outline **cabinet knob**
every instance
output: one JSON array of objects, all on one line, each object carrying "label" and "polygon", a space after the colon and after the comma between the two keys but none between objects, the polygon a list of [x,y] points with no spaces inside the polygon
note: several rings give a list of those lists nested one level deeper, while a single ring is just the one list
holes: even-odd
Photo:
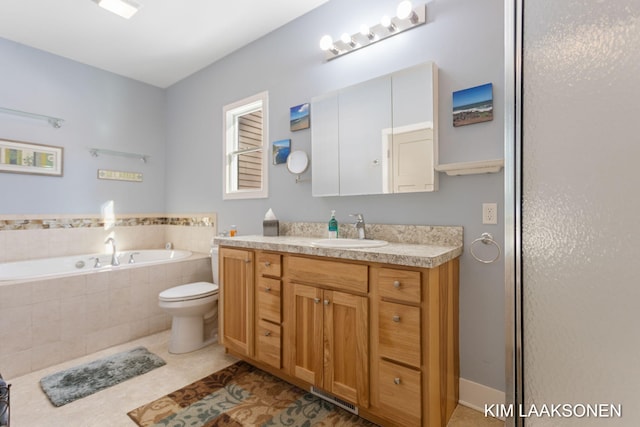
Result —
[{"label": "cabinet knob", "polygon": [[265,287],[265,292],[270,292],[271,290],[271,288],[269,287]]},{"label": "cabinet knob", "polygon": [[393,322],[400,322],[400,316],[398,315],[394,315],[392,318]]},{"label": "cabinet knob", "polygon": [[331,302],[327,299],[326,298],[323,302],[325,306],[328,306],[330,303]]},{"label": "cabinet knob", "polygon": [[317,304],[320,302],[320,298],[314,298],[314,303]]},{"label": "cabinet knob", "polygon": [[268,261],[267,261],[263,264],[267,267],[268,267],[272,264]]},{"label": "cabinet knob", "polygon": [[249,259],[245,259],[244,262],[248,264],[249,263],[252,261]]},{"label": "cabinet knob", "polygon": [[394,378],[394,384],[399,385],[401,383],[401,379],[399,377],[395,377],[397,378]]},{"label": "cabinet knob", "polygon": [[267,337],[271,335],[271,332],[269,331],[265,331],[264,336],[268,336]]},{"label": "cabinet knob", "polygon": [[399,283],[401,282],[397,280],[393,282],[393,286],[398,289],[399,288],[400,288],[401,283]]}]

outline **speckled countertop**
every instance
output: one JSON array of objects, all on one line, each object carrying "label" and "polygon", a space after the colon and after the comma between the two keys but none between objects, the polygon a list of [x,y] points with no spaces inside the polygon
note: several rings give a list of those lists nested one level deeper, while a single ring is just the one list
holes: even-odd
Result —
[{"label": "speckled countertop", "polygon": [[[385,246],[373,248],[324,248],[312,246],[312,242],[322,238],[317,236],[307,237],[288,235],[273,237],[254,235],[231,237],[218,237],[214,238],[214,244],[225,246],[282,252],[335,258],[427,268],[433,268],[462,255],[462,227],[425,227],[429,233],[437,238],[427,239],[422,243],[404,243],[394,242],[388,238],[389,243]],[[433,244],[428,240],[436,240],[438,244]],[[447,235],[447,239],[442,239],[443,233]],[[371,238],[380,238],[375,235]],[[413,226],[414,232],[417,226]]]}]

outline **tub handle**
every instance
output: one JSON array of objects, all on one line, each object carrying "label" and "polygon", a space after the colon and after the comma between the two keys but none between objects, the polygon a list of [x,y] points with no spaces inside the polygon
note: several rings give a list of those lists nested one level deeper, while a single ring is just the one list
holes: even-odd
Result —
[{"label": "tub handle", "polygon": [[90,257],[89,260],[95,260],[93,268],[100,268],[101,266],[100,260],[99,257]]},{"label": "tub handle", "polygon": [[141,253],[139,252],[133,252],[129,254],[129,259],[128,263],[130,264],[134,264],[135,262],[134,255],[137,255]]}]

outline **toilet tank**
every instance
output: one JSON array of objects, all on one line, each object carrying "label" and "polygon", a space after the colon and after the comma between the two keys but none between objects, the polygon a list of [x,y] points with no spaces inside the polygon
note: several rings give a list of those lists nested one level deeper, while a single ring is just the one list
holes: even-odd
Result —
[{"label": "toilet tank", "polygon": [[217,246],[211,246],[211,263],[213,279],[213,283],[215,284],[219,284],[218,279],[218,267],[219,261],[218,263],[219,257],[218,259],[219,247]]}]

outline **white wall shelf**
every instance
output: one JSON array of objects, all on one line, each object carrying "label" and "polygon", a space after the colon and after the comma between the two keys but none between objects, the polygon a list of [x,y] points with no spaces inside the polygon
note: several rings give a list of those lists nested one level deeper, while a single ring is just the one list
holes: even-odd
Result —
[{"label": "white wall shelf", "polygon": [[504,159],[494,159],[490,160],[441,164],[436,166],[435,170],[439,172],[443,172],[450,176],[490,173],[498,173],[504,167]]}]

